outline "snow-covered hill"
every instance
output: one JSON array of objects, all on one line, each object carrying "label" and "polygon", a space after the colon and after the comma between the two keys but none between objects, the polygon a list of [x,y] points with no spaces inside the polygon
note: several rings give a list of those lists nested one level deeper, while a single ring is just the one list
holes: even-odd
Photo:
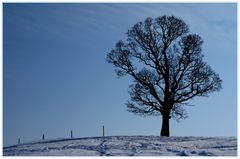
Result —
[{"label": "snow-covered hill", "polygon": [[108,137],[77,138],[75,139],[63,139],[49,140],[27,143],[3,148],[3,155],[6,156],[10,155],[37,156],[103,156],[237,156],[237,139],[233,137],[172,137],[142,136],[110,136]]}]

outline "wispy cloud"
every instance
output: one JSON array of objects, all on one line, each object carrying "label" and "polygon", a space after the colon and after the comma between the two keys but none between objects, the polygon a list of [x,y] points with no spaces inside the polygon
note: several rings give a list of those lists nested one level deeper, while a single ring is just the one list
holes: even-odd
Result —
[{"label": "wispy cloud", "polygon": [[17,23],[27,29],[35,29],[36,31],[45,32],[49,34],[54,34],[57,36],[71,37],[75,35],[79,35],[86,32],[90,34],[96,31],[111,31],[115,32],[125,30],[135,23],[148,17],[156,17],[164,14],[173,15],[180,17],[188,23],[194,31],[205,32],[210,29],[212,33],[217,32],[230,31],[236,28],[231,29],[231,26],[236,27],[235,15],[236,9],[236,4],[163,4],[158,4],[152,3],[154,4],[43,4],[39,5],[39,4],[26,5],[22,4],[15,8],[8,7],[9,9],[5,16],[10,16],[9,21],[19,22]]}]

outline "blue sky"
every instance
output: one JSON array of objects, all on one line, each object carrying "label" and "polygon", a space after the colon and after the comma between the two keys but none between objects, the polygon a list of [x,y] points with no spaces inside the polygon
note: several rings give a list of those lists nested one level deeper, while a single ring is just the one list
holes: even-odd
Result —
[{"label": "blue sky", "polygon": [[237,136],[237,7],[237,3],[201,4],[173,4],[146,4],[24,4],[4,3],[3,8],[3,117],[3,146],[16,144],[19,137],[24,142],[41,139],[41,134],[45,133],[45,138],[69,137],[72,129],[75,137],[101,136],[101,127],[105,124],[105,135],[159,135],[161,127],[161,117],[140,117],[126,111],[125,103],[130,98],[127,92],[132,80],[128,77],[117,79],[113,67],[105,61],[106,55],[114,46],[117,41],[126,38],[126,31],[136,23],[144,20],[148,17],[155,17],[163,15],[174,15],[184,20],[190,27],[190,32],[199,34],[204,40],[203,49],[204,59],[220,76],[223,81],[222,85],[223,89],[219,92],[210,94],[208,98],[202,97],[196,98],[189,103],[196,106],[186,107],[189,117],[179,123],[173,120],[170,121],[170,135],[175,136]]}]

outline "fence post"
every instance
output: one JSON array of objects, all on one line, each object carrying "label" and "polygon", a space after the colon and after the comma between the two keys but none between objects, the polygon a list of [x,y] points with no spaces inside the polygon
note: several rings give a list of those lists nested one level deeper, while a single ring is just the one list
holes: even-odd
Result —
[{"label": "fence post", "polygon": [[45,138],[45,134],[43,132],[42,139],[43,141]]},{"label": "fence post", "polygon": [[20,137],[18,140],[18,144],[20,144]]},{"label": "fence post", "polygon": [[73,138],[73,131],[71,129],[71,138]]},{"label": "fence post", "polygon": [[103,127],[103,138],[105,135],[104,124]]}]

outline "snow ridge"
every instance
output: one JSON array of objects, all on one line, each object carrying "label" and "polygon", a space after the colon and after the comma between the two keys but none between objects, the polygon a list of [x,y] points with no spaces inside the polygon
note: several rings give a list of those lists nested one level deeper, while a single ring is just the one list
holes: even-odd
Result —
[{"label": "snow ridge", "polygon": [[3,155],[6,156],[237,156],[237,139],[234,137],[170,137],[148,136],[110,136],[106,137],[92,137],[86,138],[64,139],[47,140],[21,144],[3,148]]}]

